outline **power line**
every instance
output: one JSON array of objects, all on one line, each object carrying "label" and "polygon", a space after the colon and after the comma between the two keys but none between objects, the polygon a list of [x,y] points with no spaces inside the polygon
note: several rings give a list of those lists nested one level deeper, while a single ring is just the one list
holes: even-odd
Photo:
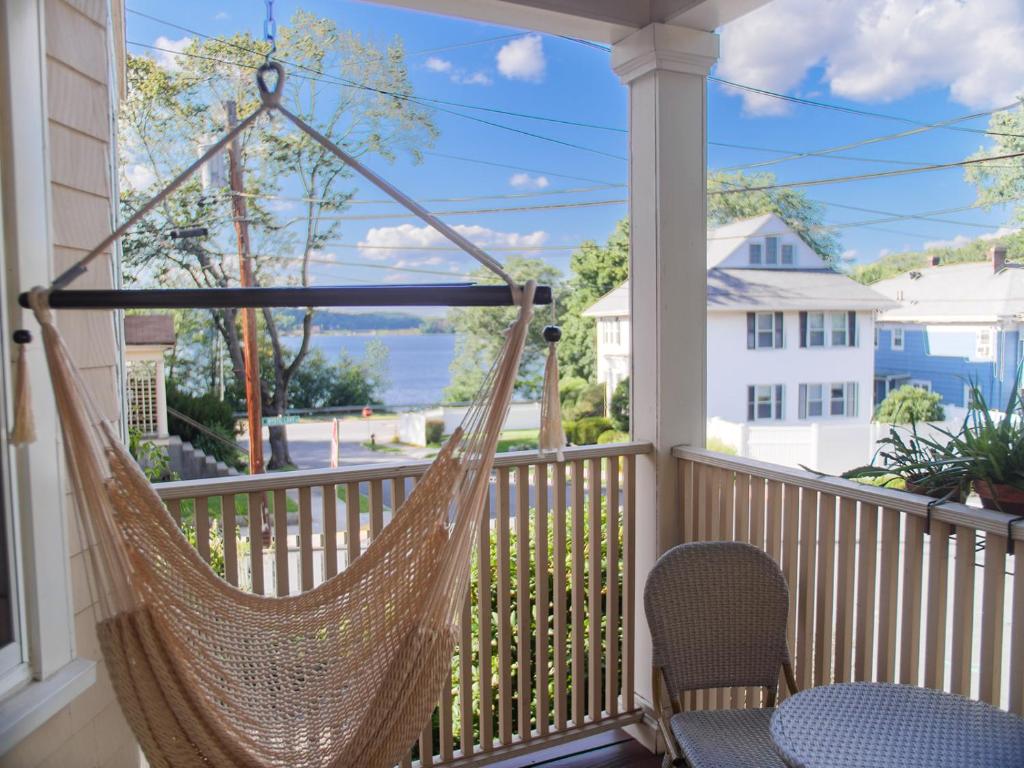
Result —
[{"label": "power line", "polygon": [[[1013,108],[1014,104],[932,123],[926,123],[896,116],[877,113],[794,97],[718,78],[710,77],[714,81],[782,99],[799,101],[804,104],[909,122],[919,127],[912,131],[871,138],[845,146],[805,152],[795,152],[773,148],[709,141],[708,145],[787,154],[788,156],[755,163],[728,167],[721,170],[739,170],[770,165],[802,158],[817,157],[905,165],[926,165],[930,163],[881,159],[846,157],[830,157],[833,153],[857,146],[900,138],[936,128],[942,128],[979,133],[990,133],[984,130],[953,126],[957,123]],[[515,128],[437,106],[456,107],[557,124],[623,133],[628,133],[627,129],[479,105],[421,96],[400,94],[354,82],[298,63],[280,59],[282,63],[305,70],[335,83],[400,98],[450,114],[505,130],[509,130],[542,140],[550,141],[615,159],[624,160],[621,156]],[[134,14],[206,39],[216,40],[250,54],[260,52],[133,9],[128,9]],[[566,36],[559,37],[603,50],[610,50],[594,42]],[[466,44],[471,44],[519,36],[514,34]],[[170,53],[176,52],[140,43],[131,43]],[[221,62],[239,66],[246,66],[237,62]],[[1017,135],[991,133],[993,135]],[[196,55],[182,53],[178,55]]]},{"label": "power line", "polygon": [[474,158],[431,151],[425,151],[424,154],[437,157],[481,165],[539,174],[578,181],[600,184],[609,187],[625,187],[626,185],[622,183],[564,174],[551,171],[525,167],[518,165],[508,164]]},{"label": "power line", "polygon": [[[577,150],[594,154],[615,160],[626,161],[626,157],[572,142],[563,140],[467,114],[428,101],[418,97],[380,89],[328,75],[300,64],[294,64],[278,59],[282,63],[319,73],[319,77],[297,74],[292,71],[291,75],[296,78],[314,82],[319,82],[363,90],[417,104],[423,107],[510,132]],[[204,55],[175,50],[136,41],[127,40],[127,44],[175,55],[206,60],[250,70],[257,70],[257,66]],[[225,41],[219,40],[233,47],[253,53],[259,53]],[[441,100],[430,100],[436,102]]]},{"label": "power line", "polygon": [[[1024,135],[1018,134],[991,131],[984,129],[929,123],[901,116],[871,111],[825,102],[802,98],[748,85],[709,75],[708,80],[727,86],[793,103],[863,116],[894,121],[927,128],[938,127],[950,130],[993,136],[1024,138]],[[980,117],[1011,108],[1017,104],[1015,102],[1007,106],[985,112],[977,113],[971,117]]]},{"label": "power line", "polygon": [[753,192],[798,187],[814,186],[907,175],[967,166],[994,160],[1010,159],[1024,156],[1024,152],[1017,152],[1003,155],[957,161],[913,168],[896,169],[856,175],[790,182],[784,182],[755,186],[736,186],[730,189],[709,191],[708,195],[724,195],[745,192]]},{"label": "power line", "polygon": [[[560,203],[475,209],[460,209],[431,211],[434,216],[456,216],[513,213],[587,208],[626,204],[629,200],[623,198],[617,199]],[[323,221],[370,221],[382,219],[396,219],[417,218],[413,213],[388,213],[386,214],[325,215],[317,217]]]},{"label": "power line", "polygon": [[[487,200],[523,199],[527,198],[573,194],[584,194],[618,188],[625,188],[626,184],[602,185],[597,186],[513,193],[501,193],[435,198],[422,198],[418,202],[427,203],[451,203]],[[305,203],[332,203],[333,201],[323,198],[244,192],[246,193],[234,193],[248,198]],[[343,202],[340,206],[363,205],[398,205],[397,201],[390,199],[350,199]]]},{"label": "power line", "polygon": [[[424,55],[475,46],[523,36],[520,33],[511,33],[477,40],[461,42],[434,48],[408,52],[407,55],[412,56]],[[136,13],[135,11],[130,11]]]},{"label": "power line", "polygon": [[[462,249],[452,246],[425,246],[403,245],[399,246],[379,245],[372,245],[360,243],[349,243],[329,241],[324,243],[324,247],[366,250],[407,251],[421,251],[463,253]],[[578,245],[566,245],[564,246],[488,246],[487,250],[493,252],[529,253],[547,251],[569,251],[577,249]]]}]

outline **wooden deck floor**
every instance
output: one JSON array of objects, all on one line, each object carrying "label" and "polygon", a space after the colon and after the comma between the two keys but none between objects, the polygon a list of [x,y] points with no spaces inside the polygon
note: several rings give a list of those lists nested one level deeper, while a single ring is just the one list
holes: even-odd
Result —
[{"label": "wooden deck floor", "polygon": [[495,768],[661,768],[661,756],[653,754],[623,731],[612,731],[587,739],[582,739],[556,749],[546,750],[523,756],[496,764]]}]

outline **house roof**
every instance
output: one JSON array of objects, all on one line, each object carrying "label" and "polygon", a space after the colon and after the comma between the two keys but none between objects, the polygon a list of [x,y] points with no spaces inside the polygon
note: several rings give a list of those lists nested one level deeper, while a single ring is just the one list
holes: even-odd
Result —
[{"label": "house roof", "polygon": [[628,280],[604,295],[582,313],[585,317],[621,317],[629,315],[629,282]]},{"label": "house roof", "polygon": [[895,306],[895,302],[842,274],[829,269],[811,270],[776,269],[714,269],[708,270],[708,311],[763,310],[876,310]]},{"label": "house roof", "polygon": [[896,306],[884,312],[878,319],[891,322],[994,322],[1001,318],[1024,317],[1024,266],[1011,264],[996,272],[991,261],[943,266],[927,267],[872,284],[872,288],[897,302]]},{"label": "house roof", "polygon": [[129,345],[150,346],[157,345],[174,346],[176,339],[172,315],[160,314],[152,315],[129,315],[124,318],[125,343]]},{"label": "house roof", "polygon": [[[858,310],[867,311],[898,306],[892,300],[842,274],[829,270],[757,269],[725,269],[713,268],[708,271],[708,311],[774,310]],[[620,317],[629,315],[629,283],[627,281],[605,295],[583,312],[585,317]]]}]

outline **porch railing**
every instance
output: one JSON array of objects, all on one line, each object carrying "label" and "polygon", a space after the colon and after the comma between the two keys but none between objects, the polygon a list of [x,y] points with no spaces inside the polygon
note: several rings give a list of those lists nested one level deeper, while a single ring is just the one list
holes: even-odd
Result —
[{"label": "porch railing", "polygon": [[[453,660],[451,688],[444,691],[433,718],[402,765],[480,765],[639,720],[634,700],[635,530],[635,456],[651,451],[650,444],[631,443],[568,449],[561,463],[528,451],[498,455],[488,501],[487,520],[476,546],[470,592],[463,611],[459,646]],[[429,463],[422,461],[157,484],[158,493],[194,540],[199,553],[231,583],[261,594],[285,595],[308,589],[350,565],[381,531]]]},{"label": "porch railing", "polygon": [[[1014,524],[1009,539],[1007,515],[954,503],[930,505],[928,498],[703,450],[677,447],[681,530],[686,541],[733,539],[747,541],[767,551],[781,566],[791,589],[788,640],[795,657],[796,678],[801,688],[833,682],[875,680],[923,685],[969,695],[1024,715],[1024,524]],[[692,709],[757,706],[754,690],[704,691],[684,703]],[[1016,543],[1016,556],[1007,554],[1011,540]]]}]

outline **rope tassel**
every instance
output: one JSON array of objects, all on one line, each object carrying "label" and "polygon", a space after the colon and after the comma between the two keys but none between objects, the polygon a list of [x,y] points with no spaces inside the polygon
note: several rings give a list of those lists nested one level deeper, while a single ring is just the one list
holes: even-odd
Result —
[{"label": "rope tassel", "polygon": [[31,400],[31,392],[28,372],[27,347],[31,340],[31,333],[26,330],[19,330],[14,333],[14,340],[18,347],[15,374],[15,405],[14,426],[9,438],[12,445],[20,445],[33,443],[37,437]]},{"label": "rope tassel", "polygon": [[543,335],[548,344],[548,355],[545,367],[543,389],[541,404],[541,421],[539,435],[539,453],[556,452],[559,461],[563,461],[563,451],[566,441],[562,421],[557,354],[557,343],[561,337],[561,328],[551,325],[544,328]]}]

